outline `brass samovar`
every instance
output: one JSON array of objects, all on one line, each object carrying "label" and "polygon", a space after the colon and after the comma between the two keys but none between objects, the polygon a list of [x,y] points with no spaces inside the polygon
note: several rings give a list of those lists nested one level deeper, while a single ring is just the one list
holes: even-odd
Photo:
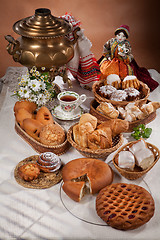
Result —
[{"label": "brass samovar", "polygon": [[18,62],[30,69],[35,65],[40,72],[42,67],[45,67],[45,71],[50,71],[53,80],[56,75],[62,74],[64,81],[67,81],[66,73],[64,70],[59,73],[59,68],[66,65],[74,56],[74,50],[73,46],[77,40],[78,37],[76,33],[79,29],[79,27],[73,31],[74,38],[71,42],[67,36],[72,30],[72,25],[64,19],[56,17],[52,15],[50,10],[45,8],[40,8],[35,10],[35,15],[31,16],[18,21],[13,25],[13,31],[21,36],[16,40],[10,35],[5,36],[5,38],[9,43],[7,46],[7,50],[9,54],[13,56],[14,61]]}]

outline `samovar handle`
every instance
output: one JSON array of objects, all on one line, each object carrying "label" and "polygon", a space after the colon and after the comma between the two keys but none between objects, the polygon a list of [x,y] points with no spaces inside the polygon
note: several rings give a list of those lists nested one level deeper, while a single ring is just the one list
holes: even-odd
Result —
[{"label": "samovar handle", "polygon": [[19,41],[14,39],[11,35],[6,35],[5,38],[9,43],[6,48],[6,49],[10,55],[13,55],[13,59],[17,62],[19,61],[21,53],[20,55],[20,43]]},{"label": "samovar handle", "polygon": [[77,27],[73,32],[74,40],[72,42],[74,45],[76,43],[79,37],[77,34],[78,33],[76,32],[81,30],[80,27]]}]

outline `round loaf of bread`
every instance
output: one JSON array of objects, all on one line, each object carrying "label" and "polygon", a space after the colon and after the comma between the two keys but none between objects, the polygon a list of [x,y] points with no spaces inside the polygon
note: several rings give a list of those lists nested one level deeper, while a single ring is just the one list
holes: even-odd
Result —
[{"label": "round loaf of bread", "polygon": [[[81,159],[76,159],[69,162],[64,166],[62,172],[62,176],[64,183],[68,181],[72,181],[71,182],[68,188],[64,189],[64,190],[68,196],[72,198],[74,200],[72,196],[74,191],[75,184],[72,185],[72,183],[77,182],[86,182],[86,185],[89,185],[89,189],[91,194],[94,194],[98,192],[103,188],[108,185],[112,183],[113,179],[113,172],[109,165],[102,161],[97,159],[89,158],[79,158]],[[78,200],[80,194],[81,193],[77,194],[77,198]]]},{"label": "round loaf of bread", "polygon": [[138,185],[122,183],[116,183],[108,186],[102,189],[99,193],[96,199],[96,210],[99,217],[109,225],[114,228],[122,230],[128,230],[135,229],[141,226],[147,222],[153,217],[155,208],[154,201],[150,193],[146,190]]},{"label": "round loaf of bread", "polygon": [[44,126],[40,133],[40,139],[41,143],[46,144],[44,145],[54,146],[62,144],[65,140],[65,134],[64,130],[60,125],[51,123],[49,124]]}]

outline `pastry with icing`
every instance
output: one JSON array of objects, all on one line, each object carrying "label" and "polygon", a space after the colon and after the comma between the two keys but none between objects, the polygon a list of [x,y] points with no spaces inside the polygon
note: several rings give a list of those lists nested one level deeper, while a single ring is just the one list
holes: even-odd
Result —
[{"label": "pastry with icing", "polygon": [[121,80],[119,76],[120,75],[115,74],[111,74],[109,75],[108,75],[106,80],[104,82],[105,85],[111,85],[117,89],[119,89],[121,86]]},{"label": "pastry with icing", "polygon": [[116,90],[118,91],[114,91],[111,95],[110,100],[115,101],[126,101],[127,99],[127,93],[123,90]]},{"label": "pastry with icing", "polygon": [[125,89],[131,87],[137,89],[139,89],[140,85],[140,83],[136,76],[132,75],[129,75],[125,77],[122,82],[122,89]]},{"label": "pastry with icing", "polygon": [[112,93],[116,91],[116,88],[110,85],[103,85],[105,86],[101,86],[99,89],[99,92],[101,96],[106,98],[110,99]]},{"label": "pastry with icing", "polygon": [[121,168],[133,171],[135,166],[135,158],[133,154],[129,151],[121,151],[118,155],[116,161],[115,161],[117,165]]}]

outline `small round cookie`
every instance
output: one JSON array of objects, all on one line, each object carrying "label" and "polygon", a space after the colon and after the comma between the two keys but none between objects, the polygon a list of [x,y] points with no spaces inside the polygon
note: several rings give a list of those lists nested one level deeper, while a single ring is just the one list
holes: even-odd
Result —
[{"label": "small round cookie", "polygon": [[40,172],[40,170],[37,164],[35,163],[29,163],[25,164],[18,168],[18,172],[20,177],[26,181],[32,181],[32,180],[37,178],[39,176]]},{"label": "small round cookie", "polygon": [[50,123],[52,124],[45,125],[42,129],[40,133],[40,142],[46,145],[53,146],[62,144],[65,140],[65,133],[62,127],[57,124]]},{"label": "small round cookie", "polygon": [[114,183],[102,189],[99,193],[96,199],[96,210],[99,217],[109,225],[114,228],[122,230],[128,230],[135,229],[141,226],[146,223],[152,218],[154,214],[155,206],[154,201],[151,195],[147,190],[142,187],[133,184],[119,183]]},{"label": "small round cookie", "polygon": [[43,125],[47,125],[54,122],[53,119],[52,115],[47,107],[44,106],[42,107],[37,111],[36,120],[37,120],[43,124]]}]

